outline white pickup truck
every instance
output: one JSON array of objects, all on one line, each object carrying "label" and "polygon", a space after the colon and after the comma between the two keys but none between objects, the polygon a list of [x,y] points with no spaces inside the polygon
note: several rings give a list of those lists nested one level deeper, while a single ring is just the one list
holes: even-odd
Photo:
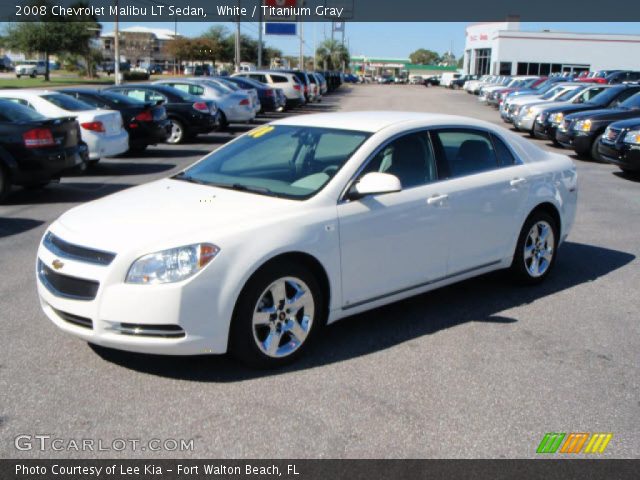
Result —
[{"label": "white pickup truck", "polygon": [[17,78],[20,78],[22,76],[28,76],[34,78],[38,75],[45,75],[46,70],[46,66],[45,61],[25,61],[21,62],[15,66],[15,73]]}]

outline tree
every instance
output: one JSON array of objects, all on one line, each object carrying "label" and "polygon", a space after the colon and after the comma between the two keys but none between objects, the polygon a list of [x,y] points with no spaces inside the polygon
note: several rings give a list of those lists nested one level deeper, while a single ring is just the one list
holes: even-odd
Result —
[{"label": "tree", "polygon": [[349,64],[350,60],[350,55],[346,46],[340,42],[334,39],[328,39],[320,44],[316,51],[316,60],[318,65],[322,65],[325,70],[335,70],[340,69]]},{"label": "tree", "polygon": [[229,34],[227,28],[221,25],[213,26],[203,33],[200,38],[207,42],[207,48],[210,50],[208,59],[212,60],[214,67],[217,61],[224,62],[232,61],[234,56],[232,48],[230,51],[227,41]]},{"label": "tree", "polygon": [[[45,82],[50,80],[49,61],[50,56],[66,53],[84,55],[89,53],[91,39],[96,36],[96,30],[99,26],[95,18],[87,17],[85,21],[69,21],[63,16],[46,15],[40,17],[38,21],[22,22],[10,24],[5,28],[3,44],[7,48],[29,54],[38,53],[43,54],[45,62]],[[45,1],[39,1],[37,5],[46,5],[51,12],[51,5]],[[72,6],[86,6],[86,3],[77,3]]]},{"label": "tree", "polygon": [[440,62],[440,57],[438,53],[434,51],[426,49],[419,49],[409,55],[412,64],[429,65],[436,64]]}]

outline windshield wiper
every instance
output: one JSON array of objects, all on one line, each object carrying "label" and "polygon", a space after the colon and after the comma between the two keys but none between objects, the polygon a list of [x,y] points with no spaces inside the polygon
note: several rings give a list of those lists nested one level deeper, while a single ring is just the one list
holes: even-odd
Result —
[{"label": "windshield wiper", "polygon": [[233,190],[243,191],[261,194],[265,195],[276,196],[276,194],[269,189],[265,187],[252,186],[236,183],[226,186],[228,188],[235,189]]},{"label": "windshield wiper", "polygon": [[172,178],[178,180],[186,181],[191,183],[203,185],[207,185],[208,183],[199,179],[193,177],[189,175],[185,172],[181,172],[170,178]]}]

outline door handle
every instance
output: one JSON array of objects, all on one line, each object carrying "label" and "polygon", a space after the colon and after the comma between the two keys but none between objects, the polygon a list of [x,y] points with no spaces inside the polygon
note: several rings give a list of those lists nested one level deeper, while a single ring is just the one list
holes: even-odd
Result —
[{"label": "door handle", "polygon": [[448,199],[448,195],[444,194],[442,195],[435,195],[427,199],[427,204],[430,205],[435,205],[440,204],[447,199]]},{"label": "door handle", "polygon": [[524,178],[515,178],[510,181],[510,185],[513,187],[517,187],[517,186],[525,184],[528,181]]}]

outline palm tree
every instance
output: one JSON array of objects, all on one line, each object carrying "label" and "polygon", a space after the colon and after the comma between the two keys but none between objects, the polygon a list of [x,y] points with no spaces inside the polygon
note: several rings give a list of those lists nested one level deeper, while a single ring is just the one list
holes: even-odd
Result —
[{"label": "palm tree", "polygon": [[348,65],[350,61],[350,55],[348,50],[344,44],[334,39],[328,39],[320,44],[316,51],[316,60],[318,65],[322,65],[325,70],[336,70]]}]

